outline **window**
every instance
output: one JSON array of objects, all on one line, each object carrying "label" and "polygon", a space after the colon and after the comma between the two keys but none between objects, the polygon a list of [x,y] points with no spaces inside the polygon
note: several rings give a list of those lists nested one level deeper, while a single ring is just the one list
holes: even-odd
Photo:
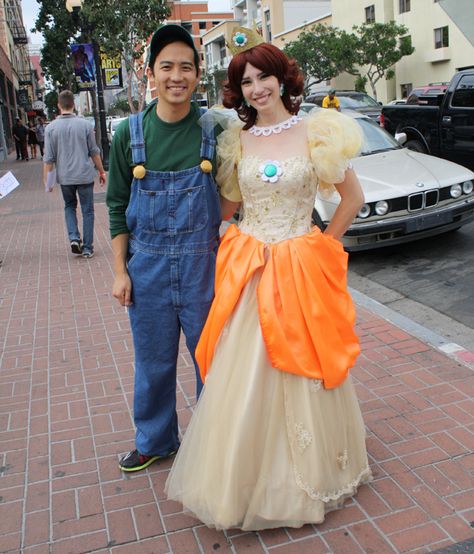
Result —
[{"label": "window", "polygon": [[441,48],[449,46],[449,33],[448,26],[438,28],[434,30],[435,49]]},{"label": "window", "polygon": [[405,83],[407,84],[402,84],[400,85],[401,91],[401,95],[402,99],[407,98],[410,94],[413,88],[412,83]]},{"label": "window", "polygon": [[463,107],[474,108],[474,76],[470,75],[464,75],[461,79],[453,95],[451,103],[452,107]]},{"label": "window", "polygon": [[409,12],[410,10],[410,0],[399,0],[399,11],[400,15],[402,13]]},{"label": "window", "polygon": [[204,21],[200,21],[199,24],[199,29],[201,30],[205,30],[206,28],[206,22]]},{"label": "window", "polygon": [[265,23],[266,33],[267,35],[266,40],[267,42],[271,42],[272,38],[271,29],[270,12],[271,11],[267,10],[265,12]]},{"label": "window", "polygon": [[375,21],[375,5],[371,5],[365,8],[365,19],[366,23],[374,23]]},{"label": "window", "polygon": [[219,42],[219,58],[220,60],[224,60],[226,56],[226,47],[225,42],[221,42],[220,44]]}]

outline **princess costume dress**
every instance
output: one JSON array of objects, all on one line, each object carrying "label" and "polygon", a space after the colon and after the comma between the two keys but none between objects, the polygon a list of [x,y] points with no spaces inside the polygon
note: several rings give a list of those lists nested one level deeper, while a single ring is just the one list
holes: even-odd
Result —
[{"label": "princess costume dress", "polygon": [[356,122],[332,110],[320,110],[305,120],[311,157],[297,156],[266,161],[251,155],[241,159],[240,125],[231,126],[219,136],[218,148],[219,171],[217,177],[222,195],[236,202],[242,199],[244,215],[238,227],[231,224],[223,238],[218,252],[214,301],[196,352],[205,385],[165,486],[169,498],[181,502],[186,509],[211,528],[255,530],[323,522],[326,513],[341,507],[346,499],[355,494],[357,487],[371,479],[365,444],[365,428],[349,371],[360,350],[354,330],[355,311],[346,287],[347,257],[339,241],[312,228],[311,216],[318,185],[329,191],[333,183],[342,182],[351,157],[355,156],[362,143]]}]

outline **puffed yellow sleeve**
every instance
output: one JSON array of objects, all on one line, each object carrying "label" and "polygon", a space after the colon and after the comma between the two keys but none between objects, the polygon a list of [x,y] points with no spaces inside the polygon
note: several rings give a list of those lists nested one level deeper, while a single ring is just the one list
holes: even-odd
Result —
[{"label": "puffed yellow sleeve", "polygon": [[334,110],[328,109],[317,109],[310,112],[307,121],[307,133],[311,158],[319,183],[319,190],[323,196],[327,197],[335,190],[334,185],[343,181],[351,159],[357,156],[362,146],[362,133],[357,123],[351,118]]},{"label": "puffed yellow sleeve", "polygon": [[218,168],[216,176],[216,181],[221,195],[228,200],[239,203],[242,199],[238,182],[237,166],[241,158],[240,132],[242,128],[242,124],[238,122],[232,122],[227,129],[222,132],[218,137],[217,142],[217,160]]}]

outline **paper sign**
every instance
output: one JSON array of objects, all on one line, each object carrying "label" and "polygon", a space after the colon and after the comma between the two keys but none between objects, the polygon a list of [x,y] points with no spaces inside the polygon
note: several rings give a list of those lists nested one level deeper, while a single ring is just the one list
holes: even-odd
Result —
[{"label": "paper sign", "polygon": [[0,199],[1,199],[8,195],[12,191],[19,186],[19,183],[11,171],[9,171],[0,178]]}]

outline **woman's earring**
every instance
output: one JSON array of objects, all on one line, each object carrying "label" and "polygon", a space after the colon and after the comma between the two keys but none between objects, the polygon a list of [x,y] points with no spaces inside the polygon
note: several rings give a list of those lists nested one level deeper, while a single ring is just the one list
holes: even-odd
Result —
[{"label": "woman's earring", "polygon": [[249,107],[250,107],[248,102],[245,97],[242,100],[242,104],[248,108]]},{"label": "woman's earring", "polygon": [[285,85],[286,84],[282,83],[280,85],[280,96],[283,96],[285,92]]}]

